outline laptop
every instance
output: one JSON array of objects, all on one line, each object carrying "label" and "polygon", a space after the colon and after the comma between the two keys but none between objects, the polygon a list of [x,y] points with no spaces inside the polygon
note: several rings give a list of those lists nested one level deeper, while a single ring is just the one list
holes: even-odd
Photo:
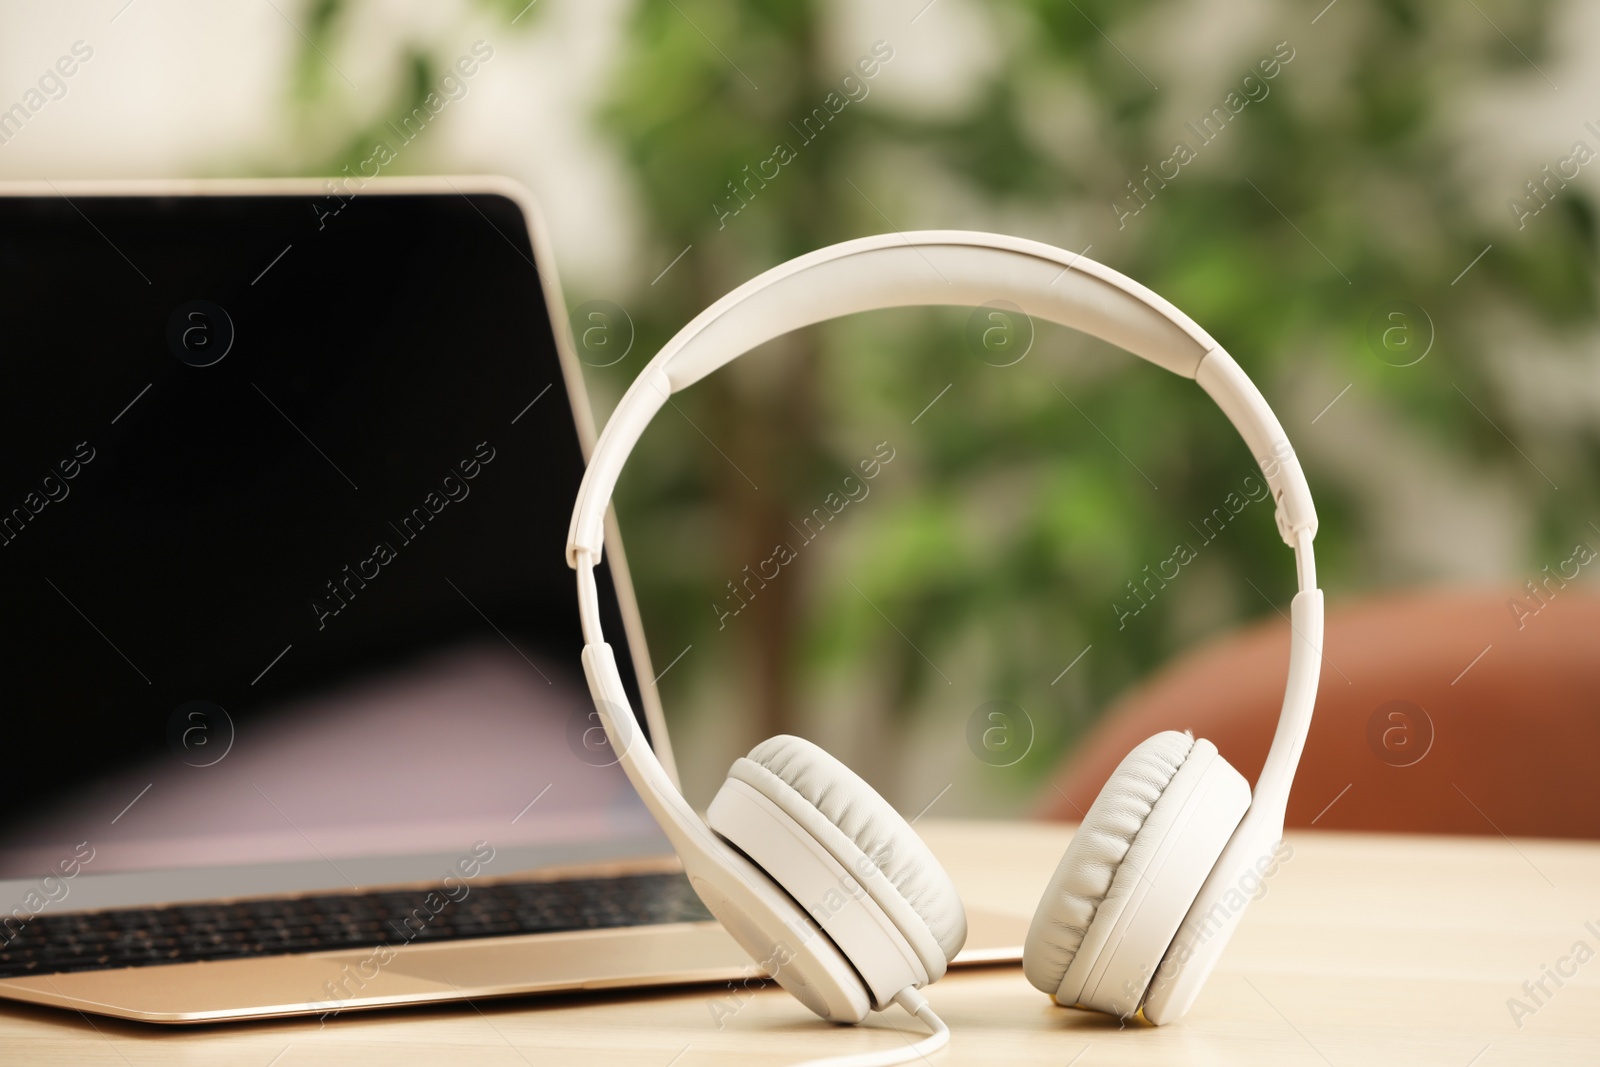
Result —
[{"label": "laptop", "polygon": [[[0,194],[0,587],[6,766],[0,778],[0,997],[156,1023],[204,1023],[554,991],[734,981],[759,972],[705,911],[603,739],[582,676],[574,583],[563,556],[568,517],[594,432],[548,244],[526,192],[501,178],[7,185]],[[612,528],[598,587],[642,735],[676,774],[622,548]],[[968,963],[1018,959],[1025,922],[975,914]]]}]

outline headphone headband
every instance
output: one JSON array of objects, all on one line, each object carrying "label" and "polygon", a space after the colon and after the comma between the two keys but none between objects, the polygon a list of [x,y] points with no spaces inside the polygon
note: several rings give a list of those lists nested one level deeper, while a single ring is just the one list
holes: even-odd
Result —
[{"label": "headphone headband", "polygon": [[[824,248],[774,268],[738,287],[698,315],[667,343],[632,384],[607,423],[585,474],[569,531],[568,563],[577,568],[580,550],[599,558],[603,545],[603,519],[621,469],[645,427],[670,396],[759,345],[805,326],[862,311],[918,305],[980,306],[1000,299],[1015,303],[1025,314],[1086,332],[1185,377],[1197,379],[1244,437],[1274,492],[1280,535],[1301,557],[1301,589],[1315,586],[1309,543],[1317,528],[1315,509],[1301,467],[1278,420],[1255,387],[1216,341],[1173,305],[1140,284],[1090,259],[1043,243],[1000,235],[960,231],[926,231],[861,238]],[[1302,551],[1299,534],[1308,534]]]},{"label": "headphone headband", "polygon": [[604,521],[620,471],[643,432],[671,395],[767,341],[805,326],[861,311],[919,305],[979,306],[1004,299],[1031,316],[1086,332],[1198,383],[1234,425],[1250,448],[1272,490],[1279,533],[1296,554],[1299,591],[1292,604],[1290,670],[1283,711],[1247,822],[1281,826],[1282,810],[1309,726],[1320,667],[1323,607],[1311,548],[1318,521],[1303,471],[1281,425],[1255,386],[1222,347],[1180,310],[1142,285],[1099,263],[1051,245],[1007,236],[963,231],[924,231],[862,238],[823,248],[769,270],[737,288],[699,314],[665,345],[633,382],[606,424],[582,481],[569,530],[566,558],[578,574],[580,609],[586,642],[584,662],[602,718],[625,770],[660,819],[691,835],[705,831],[645,746],[627,746],[621,714],[628,704],[600,623],[593,571],[603,549]]}]

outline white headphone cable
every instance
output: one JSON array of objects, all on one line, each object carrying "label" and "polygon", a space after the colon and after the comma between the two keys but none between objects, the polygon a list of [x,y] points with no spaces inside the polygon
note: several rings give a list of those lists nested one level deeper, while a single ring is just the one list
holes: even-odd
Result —
[{"label": "white headphone cable", "polygon": [[944,1047],[950,1040],[949,1029],[915,987],[907,986],[891,999],[908,1013],[921,1020],[930,1030],[929,1036],[904,1048],[806,1061],[793,1067],[887,1067],[912,1062]]}]

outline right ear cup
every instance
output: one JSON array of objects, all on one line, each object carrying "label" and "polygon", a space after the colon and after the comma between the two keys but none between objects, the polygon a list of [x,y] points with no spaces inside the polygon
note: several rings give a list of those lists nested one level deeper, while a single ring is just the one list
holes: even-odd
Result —
[{"label": "right ear cup", "polygon": [[1039,904],[1024,947],[1024,973],[1031,983],[1063,1004],[1132,1016],[1185,915],[1251,801],[1248,785],[1208,741],[1170,730],[1140,743],[1117,767],[1085,816]]},{"label": "right ear cup", "polygon": [[836,943],[865,979],[879,1008],[902,989],[938,980],[966,939],[966,916],[955,887],[930,850],[892,806],[845,765],[811,742],[790,735],[768,739],[735,763],[707,813],[710,827],[768,872]]}]

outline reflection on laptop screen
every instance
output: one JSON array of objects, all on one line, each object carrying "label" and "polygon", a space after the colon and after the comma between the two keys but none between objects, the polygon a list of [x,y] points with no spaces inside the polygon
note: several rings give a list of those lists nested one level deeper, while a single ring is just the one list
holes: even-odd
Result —
[{"label": "reflection on laptop screen", "polygon": [[[521,211],[501,195],[326,197],[0,198],[0,583],[5,774],[0,774],[0,885],[27,886],[76,859],[79,877],[146,874],[137,895],[181,899],[436,878],[446,863],[488,842],[494,875],[557,859],[656,849],[655,829],[609,752],[594,746],[572,575],[562,558],[568,519],[584,463]],[[624,633],[609,574],[600,574],[608,634]]]}]

